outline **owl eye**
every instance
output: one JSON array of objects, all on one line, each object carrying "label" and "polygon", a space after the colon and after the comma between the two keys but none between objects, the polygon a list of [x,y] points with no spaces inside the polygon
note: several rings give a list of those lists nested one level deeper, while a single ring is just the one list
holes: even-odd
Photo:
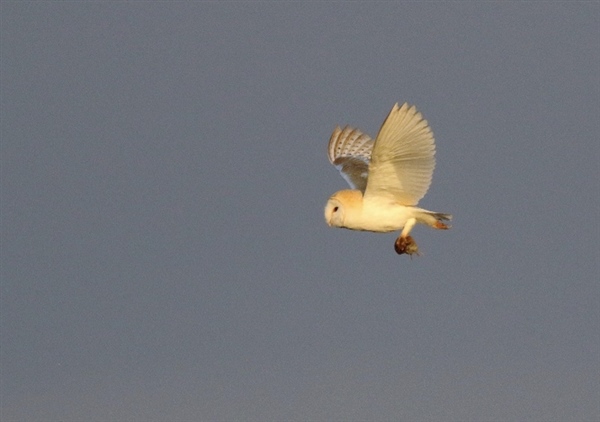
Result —
[{"label": "owl eye", "polygon": [[333,208],[333,212],[337,212],[339,207],[337,206]]}]

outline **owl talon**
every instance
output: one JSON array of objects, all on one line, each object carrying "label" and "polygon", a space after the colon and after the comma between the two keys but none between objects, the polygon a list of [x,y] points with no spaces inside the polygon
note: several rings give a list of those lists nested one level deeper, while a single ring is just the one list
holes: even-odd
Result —
[{"label": "owl talon", "polygon": [[410,236],[402,237],[403,236],[398,237],[395,243],[395,251],[399,254],[407,254],[412,257],[413,254],[420,255],[419,252],[418,247],[416,243],[413,238],[409,235]]}]

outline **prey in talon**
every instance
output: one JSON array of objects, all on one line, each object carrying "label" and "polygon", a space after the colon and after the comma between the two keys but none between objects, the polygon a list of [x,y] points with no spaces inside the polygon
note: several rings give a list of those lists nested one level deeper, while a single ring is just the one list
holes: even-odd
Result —
[{"label": "prey in talon", "polygon": [[418,250],[418,246],[412,237],[409,235],[405,237],[399,236],[395,243],[395,250],[399,255],[403,254],[407,254],[411,256],[415,253],[418,257],[420,254]]}]

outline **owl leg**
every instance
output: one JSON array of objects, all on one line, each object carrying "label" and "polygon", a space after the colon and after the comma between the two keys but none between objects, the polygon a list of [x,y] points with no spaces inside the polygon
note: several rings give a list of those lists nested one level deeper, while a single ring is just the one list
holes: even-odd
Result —
[{"label": "owl leg", "polygon": [[409,234],[412,229],[416,223],[416,218],[410,218],[406,223],[402,231],[400,236],[396,239],[395,246],[395,251],[399,254],[403,254],[405,253],[412,256],[414,254],[419,255],[417,243],[414,240]]}]

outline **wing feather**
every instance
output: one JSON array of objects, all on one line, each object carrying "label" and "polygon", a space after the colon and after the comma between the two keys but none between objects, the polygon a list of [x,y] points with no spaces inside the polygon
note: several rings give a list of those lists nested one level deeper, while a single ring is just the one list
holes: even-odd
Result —
[{"label": "wing feather", "polygon": [[328,154],[329,160],[340,172],[342,176],[353,189],[357,189],[364,192],[367,185],[370,158],[374,142],[370,137],[354,127],[346,126],[341,129],[338,125],[334,130],[331,136],[328,147]]},{"label": "wing feather", "polygon": [[372,150],[368,173],[368,181],[364,196],[381,196],[388,197],[404,205],[416,205],[421,198],[425,195],[430,186],[435,165],[435,146],[433,134],[427,122],[416,108],[405,103],[401,108],[396,103],[383,123],[377,136]]}]

